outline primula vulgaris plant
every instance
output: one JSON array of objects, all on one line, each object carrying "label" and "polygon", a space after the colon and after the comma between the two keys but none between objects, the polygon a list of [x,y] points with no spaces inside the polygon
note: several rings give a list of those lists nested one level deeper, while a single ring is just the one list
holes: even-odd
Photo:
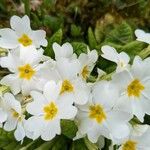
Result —
[{"label": "primula vulgaris plant", "polygon": [[[90,149],[101,149],[104,144],[104,138],[110,140],[114,149],[125,150],[150,150],[150,129],[149,125],[143,124],[145,114],[150,115],[150,57],[143,60],[138,56],[134,57],[132,64],[129,55],[123,52],[118,53],[116,49],[108,45],[102,46],[101,49],[103,58],[113,62],[117,65],[116,70],[108,76],[105,72],[97,68],[98,76],[92,83],[89,79],[92,71],[98,59],[98,54],[96,50],[90,50],[87,46],[87,53],[81,53],[78,57],[74,52],[72,45],[69,43],[64,43],[62,46],[54,42],[52,46],[55,54],[55,59],[43,55],[44,51],[41,46],[47,46],[46,33],[42,30],[32,30],[30,26],[30,21],[27,15],[23,17],[13,16],[10,21],[11,28],[0,29],[0,47],[6,50],[7,54],[0,58],[0,64],[2,68],[6,68],[10,71],[0,81],[1,86],[0,105],[0,121],[2,130],[9,131],[13,131],[15,139],[23,143],[26,137],[30,139],[35,140],[40,138],[45,141],[50,141],[62,133],[61,124],[61,120],[70,120],[74,122],[78,128],[78,130],[72,140],[77,140],[81,138],[87,138],[87,141],[95,148]],[[150,44],[150,34],[138,29],[134,32],[138,40]],[[73,128],[68,130],[74,130]]]}]

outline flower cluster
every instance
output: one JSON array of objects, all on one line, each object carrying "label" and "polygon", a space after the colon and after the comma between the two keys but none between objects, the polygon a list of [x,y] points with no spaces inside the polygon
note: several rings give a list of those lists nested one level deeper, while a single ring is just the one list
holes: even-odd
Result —
[{"label": "flower cluster", "polygon": [[[150,114],[150,57],[143,60],[138,56],[135,57],[132,63],[129,56],[124,52],[118,53],[113,47],[106,45],[101,48],[102,53],[101,57],[117,64],[116,70],[113,72],[110,80],[105,80],[105,72],[99,69],[98,69],[98,76],[94,83],[88,80],[93,69],[98,59],[98,54],[96,50],[90,51],[87,47],[87,53],[81,53],[78,57],[74,52],[72,45],[69,43],[64,43],[62,46],[56,43],[53,43],[53,48],[55,55],[55,59],[45,56],[42,47],[47,47],[46,33],[42,30],[32,30],[30,26],[30,19],[26,16],[21,18],[17,16],[13,16],[10,21],[11,28],[0,29],[0,47],[7,49],[7,55],[0,58],[0,66],[9,70],[8,74],[1,79],[0,84],[9,87],[9,91],[0,94],[0,123],[2,128],[7,131],[14,131],[15,139],[22,142],[25,136],[34,140],[40,137],[44,140],[48,141],[61,134],[60,120],[65,119],[74,120],[79,129],[73,140],[75,140],[87,136],[92,143],[97,143],[104,137],[112,140],[112,143],[118,145],[119,150],[148,150],[150,147],[150,127],[147,125],[142,125],[145,114]],[[143,41],[150,44],[150,35],[141,30],[136,30],[135,33],[138,41]]]}]

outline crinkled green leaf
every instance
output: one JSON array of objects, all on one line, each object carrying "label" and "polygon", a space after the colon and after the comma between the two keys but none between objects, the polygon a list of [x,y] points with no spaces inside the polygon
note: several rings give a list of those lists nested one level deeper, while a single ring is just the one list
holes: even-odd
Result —
[{"label": "crinkled green leaf", "polygon": [[91,27],[89,27],[88,30],[88,42],[91,49],[94,49],[96,47],[97,43],[93,32]]},{"label": "crinkled green leaf", "polygon": [[61,120],[61,128],[62,134],[71,139],[74,137],[75,137],[77,130],[78,130],[76,125],[74,121],[68,120]]},{"label": "crinkled green leaf", "polygon": [[76,24],[72,24],[71,27],[71,35],[74,37],[81,36],[81,27],[79,26],[74,25]]},{"label": "crinkled green leaf", "polygon": [[120,23],[122,24],[116,26],[111,32],[106,35],[105,43],[106,42],[114,43],[116,44],[123,45],[127,43],[132,41],[133,39],[133,33],[132,29],[128,23],[124,22]]},{"label": "crinkled green leaf", "polygon": [[86,53],[87,51],[87,45],[85,43],[79,42],[73,42],[70,44],[72,44],[74,51],[77,55],[80,55],[82,53]]}]

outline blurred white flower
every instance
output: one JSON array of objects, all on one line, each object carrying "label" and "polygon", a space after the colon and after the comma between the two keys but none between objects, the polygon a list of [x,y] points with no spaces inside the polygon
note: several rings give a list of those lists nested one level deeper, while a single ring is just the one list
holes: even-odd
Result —
[{"label": "blurred white flower", "polygon": [[136,29],[138,30],[135,30],[135,34],[137,38],[136,40],[144,42],[148,44],[150,44],[150,33],[146,33],[146,32],[140,29]]},{"label": "blurred white flower", "polygon": [[88,78],[90,74],[93,69],[98,58],[98,54],[96,50],[94,50],[90,51],[89,48],[87,54],[83,53],[81,53],[78,59],[81,65],[80,68],[81,66],[80,71],[80,73],[79,73],[82,79],[83,78],[85,80]]},{"label": "blurred white flower", "polygon": [[88,102],[88,103],[82,106],[78,106],[79,110],[77,116],[78,131],[81,135],[85,135],[86,133],[88,137],[91,142],[96,143],[101,134],[102,135],[107,138],[117,137],[118,138],[122,138],[128,136],[129,132],[129,128],[127,124],[127,123],[132,117],[131,115],[121,110],[113,108],[115,104],[119,97],[118,96],[118,92],[116,87],[109,82],[105,81],[101,81],[101,82],[96,83],[94,87],[93,88],[93,93],[92,91],[93,97]]},{"label": "blurred white flower", "polygon": [[[35,100],[27,105],[27,109],[28,113],[32,114],[33,116],[28,119],[26,124],[27,130],[28,128],[28,133],[33,133],[26,135],[30,138],[35,139],[41,136],[42,139],[47,141],[53,139],[56,135],[57,134],[61,134],[60,121],[62,119],[73,119],[75,116],[77,112],[77,111],[76,107],[66,101],[59,99],[60,97],[61,84],[57,84],[53,81],[49,81],[45,86],[43,92],[43,94],[36,91],[32,91],[31,94],[31,95],[33,98]],[[36,125],[37,123],[37,127]]]},{"label": "blurred white flower", "polygon": [[17,16],[12,16],[10,20],[11,29],[9,28],[0,29],[0,47],[9,49],[13,49],[19,47],[20,45],[24,47],[27,47],[33,45],[37,48],[40,48],[40,46],[47,46],[47,40],[45,39],[46,35],[46,32],[43,30],[32,30],[30,26],[30,20],[28,16],[26,14],[25,16],[21,18]]},{"label": "blurred white flower", "polygon": [[101,49],[103,53],[101,56],[106,59],[116,63],[117,65],[116,72],[120,72],[124,70],[128,70],[129,66],[129,63],[130,59],[128,55],[124,52],[118,53],[115,48],[111,47],[112,46],[105,45],[104,47],[103,45]]},{"label": "blurred white flower", "polygon": [[131,112],[134,115],[142,122],[143,122],[145,114],[150,114],[150,72],[150,66],[146,64],[148,63],[146,61],[142,61],[142,59],[138,56],[136,56],[131,67],[130,71],[124,71],[113,76],[113,83],[117,85],[119,90],[120,90],[120,98],[117,102],[120,108],[121,109],[127,112]]},{"label": "blurred white flower", "polygon": [[4,125],[4,130],[8,131],[12,131],[15,130],[14,135],[17,141],[22,141],[24,139],[25,135],[25,130],[24,126],[25,120],[25,115],[22,113],[24,113],[21,107],[21,105],[19,101],[15,99],[15,97],[10,93],[5,93],[4,95],[4,99],[7,106],[7,119]]},{"label": "blurred white flower", "polygon": [[55,41],[55,44],[54,42],[52,46],[55,54],[55,59],[57,60],[63,58],[73,59],[77,57],[75,53],[73,53],[73,48],[71,44],[67,42],[65,43],[61,46],[57,43]]},{"label": "blurred white flower", "polygon": [[[119,150],[149,150],[150,146],[150,129],[149,125],[145,130],[145,125],[139,125],[138,127],[139,128],[144,131],[143,132],[143,133],[139,135],[136,135],[136,137],[133,133],[132,135],[132,130],[133,132],[134,128],[138,128],[136,127],[133,126],[131,129],[131,132],[129,136],[124,140],[122,142],[120,148],[119,146]],[[144,129],[144,130],[142,129],[143,127]]]},{"label": "blurred white flower", "polygon": [[[4,68],[8,68],[11,73],[3,77],[0,82],[1,84],[9,86],[11,90],[15,95],[21,92],[25,95],[27,95],[29,94],[31,90],[36,89],[41,91],[46,81],[45,77],[44,79],[44,74],[42,68],[45,67],[43,64],[40,64],[41,59],[42,61],[43,54],[43,50],[38,50],[38,51],[33,47],[27,47],[29,48],[24,48],[24,53],[20,54],[19,52],[23,50],[18,51],[17,49],[10,51],[6,57],[2,57],[0,61],[0,65]],[[39,73],[43,72],[42,73],[42,74]]]}]

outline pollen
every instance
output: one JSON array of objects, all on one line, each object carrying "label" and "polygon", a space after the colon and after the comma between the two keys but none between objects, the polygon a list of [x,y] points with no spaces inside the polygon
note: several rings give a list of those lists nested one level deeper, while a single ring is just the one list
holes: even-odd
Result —
[{"label": "pollen", "polygon": [[81,74],[84,79],[88,79],[87,78],[90,72],[89,71],[87,65],[83,67],[82,72]]},{"label": "pollen", "polygon": [[131,96],[140,97],[141,93],[145,88],[142,84],[138,79],[133,80],[130,84],[129,84],[127,88],[127,92],[129,97]]},{"label": "pollen", "polygon": [[89,116],[91,119],[95,119],[97,122],[98,123],[102,123],[105,119],[106,121],[106,113],[104,111],[103,107],[101,105],[97,104],[98,105],[91,105],[89,108]]},{"label": "pollen", "polygon": [[55,103],[53,102],[50,103],[43,108],[44,114],[44,119],[47,120],[52,120],[55,116],[56,118],[57,112],[58,114],[58,109]]},{"label": "pollen", "polygon": [[74,88],[72,84],[69,80],[64,80],[62,84],[62,85],[61,89],[60,94],[62,94],[66,92],[70,92],[68,93],[73,92]]},{"label": "pollen", "polygon": [[124,145],[123,143],[123,147],[122,150],[136,150],[136,144],[138,144],[134,141],[131,140],[127,141]]},{"label": "pollen", "polygon": [[29,35],[24,34],[18,39],[19,43],[20,43],[24,46],[26,47],[32,44],[32,40],[27,36]]},{"label": "pollen", "polygon": [[25,65],[18,68],[19,72],[19,77],[25,79],[30,80],[35,73],[34,69],[28,64]]}]

